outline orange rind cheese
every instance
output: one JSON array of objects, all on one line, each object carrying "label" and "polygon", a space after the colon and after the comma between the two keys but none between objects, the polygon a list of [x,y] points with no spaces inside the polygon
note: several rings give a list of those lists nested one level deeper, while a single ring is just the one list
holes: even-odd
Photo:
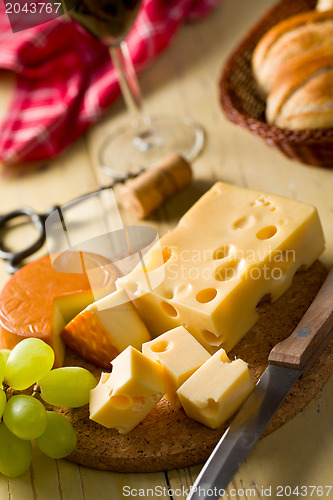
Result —
[{"label": "orange rind cheese", "polygon": [[109,369],[111,361],[121,352],[130,345],[140,350],[143,343],[149,341],[151,338],[147,329],[124,290],[118,290],[91,304],[68,323],[61,334],[67,345],[85,359],[102,367]]},{"label": "orange rind cheese", "polygon": [[[37,337],[49,344],[55,350],[55,366],[61,366],[64,360],[65,352],[65,344],[60,334],[64,327],[75,315],[89,304],[94,301],[94,294],[91,287],[87,271],[81,272],[59,272],[53,268],[50,256],[45,256],[23,267],[12,276],[3,288],[0,294],[0,348],[12,349],[19,342],[27,337]],[[116,270],[106,258],[90,253],[85,253],[83,259],[85,269],[91,269],[94,274],[94,286],[99,293],[106,295],[115,289],[114,282],[116,278]],[[57,264],[59,269],[62,259],[66,270],[77,269],[78,256],[82,257],[79,252],[65,252],[58,256]]]},{"label": "orange rind cheese", "polygon": [[94,314],[89,310],[85,309],[66,325],[61,335],[67,345],[84,359],[100,366],[110,368],[110,361],[118,355],[119,351],[114,345],[106,330]]}]

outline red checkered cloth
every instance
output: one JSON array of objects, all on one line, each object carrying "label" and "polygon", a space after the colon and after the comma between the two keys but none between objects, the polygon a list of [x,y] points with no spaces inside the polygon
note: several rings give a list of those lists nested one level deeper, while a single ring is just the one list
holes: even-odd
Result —
[{"label": "red checkered cloth", "polygon": [[[92,124],[98,120],[106,109],[110,106],[120,93],[116,72],[111,62],[108,49],[73,20],[67,22],[61,17],[37,27],[16,33],[12,32],[4,7],[3,0],[0,0],[0,67],[17,73],[17,84],[9,109],[0,129],[0,159],[7,165],[44,159],[56,156],[80,136]],[[137,72],[141,71],[163,50],[168,46],[179,27],[186,19],[198,19],[206,14],[218,4],[220,0],[145,0],[128,39],[128,45]]]}]

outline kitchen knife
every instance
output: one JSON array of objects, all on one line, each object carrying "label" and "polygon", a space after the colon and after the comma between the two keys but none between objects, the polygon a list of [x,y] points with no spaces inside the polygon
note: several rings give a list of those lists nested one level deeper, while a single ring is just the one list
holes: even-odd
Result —
[{"label": "kitchen knife", "polygon": [[268,360],[269,364],[250,395],[236,415],[206,462],[193,485],[187,500],[201,500],[217,498],[223,495],[226,488],[241,464],[257,441],[296,381],[309,368],[331,338],[333,333],[333,267],[314,300],[296,328],[288,338],[278,344],[271,350]]}]

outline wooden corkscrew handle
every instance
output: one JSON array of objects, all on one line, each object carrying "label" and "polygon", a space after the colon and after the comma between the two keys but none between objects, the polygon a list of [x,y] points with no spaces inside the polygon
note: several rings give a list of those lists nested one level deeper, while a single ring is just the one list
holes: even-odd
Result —
[{"label": "wooden corkscrew handle", "polygon": [[285,340],[276,345],[271,351],[268,359],[270,363],[286,366],[298,369],[303,369],[308,362],[310,365],[332,337],[333,331],[333,268],[332,268],[314,300],[291,335]]}]

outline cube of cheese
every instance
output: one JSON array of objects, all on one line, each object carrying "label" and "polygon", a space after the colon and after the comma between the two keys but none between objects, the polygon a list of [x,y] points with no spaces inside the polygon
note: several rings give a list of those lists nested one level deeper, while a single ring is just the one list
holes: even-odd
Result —
[{"label": "cube of cheese", "polygon": [[131,345],[138,349],[141,349],[142,343],[151,340],[150,335],[145,325],[124,290],[118,290],[91,304],[82,311],[69,322],[61,333],[62,337],[69,346],[85,359],[105,368],[109,368],[112,360],[127,347]]},{"label": "cube of cheese", "polygon": [[90,393],[90,418],[105,427],[117,429],[119,433],[126,434],[143,420],[166,392],[166,384],[161,366],[145,356],[130,345],[112,361],[112,374],[102,373],[99,383]]},{"label": "cube of cheese", "polygon": [[142,349],[142,353],[154,361],[158,361],[161,365],[163,369],[167,384],[167,390],[166,397],[174,406],[180,406],[179,398],[176,393],[177,389],[207,360],[211,357],[207,350],[202,347],[202,346],[184,327],[180,326],[163,334],[156,339],[143,344]]},{"label": "cube of cheese", "polygon": [[225,351],[222,349],[218,351],[203,365],[178,389],[177,393],[187,416],[209,427],[214,429],[220,426],[234,414],[246,399],[252,390],[254,385],[246,363],[240,359],[235,360],[231,362],[225,362]]},{"label": "cube of cheese", "polygon": [[[273,301],[282,295],[291,284],[295,272],[301,267],[308,267],[319,257],[324,248],[324,237],[316,209],[298,201],[222,183],[217,183],[184,215],[175,228],[160,239],[163,252],[165,278],[161,284],[152,289],[148,288],[145,281],[140,279],[140,270],[136,268],[126,276],[117,279],[116,286],[127,290],[152,336],[155,337],[173,328],[182,325],[212,354],[222,347],[227,351],[231,350],[258,319],[256,306],[264,296],[269,295]],[[148,255],[145,259],[147,270],[151,271],[152,261]]]}]

